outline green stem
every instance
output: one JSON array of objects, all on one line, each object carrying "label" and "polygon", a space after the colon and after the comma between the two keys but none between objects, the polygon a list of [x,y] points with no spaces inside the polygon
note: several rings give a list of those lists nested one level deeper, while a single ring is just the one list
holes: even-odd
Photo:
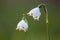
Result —
[{"label": "green stem", "polygon": [[40,8],[43,7],[46,14],[45,17],[46,15],[46,22],[47,34],[47,40],[50,40],[49,32],[48,21],[48,12],[45,4],[41,4],[37,6]]},{"label": "green stem", "polygon": [[46,15],[46,22],[47,34],[47,40],[50,40],[49,32],[48,21],[48,12],[46,7],[44,3],[43,6],[43,7],[46,14],[45,17]]},{"label": "green stem", "polygon": [[50,40],[49,29],[48,24],[46,22],[47,32],[47,40]]}]

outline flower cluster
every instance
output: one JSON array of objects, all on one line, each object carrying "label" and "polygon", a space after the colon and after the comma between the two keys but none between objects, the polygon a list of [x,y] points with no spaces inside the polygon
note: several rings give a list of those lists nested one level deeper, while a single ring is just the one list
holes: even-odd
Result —
[{"label": "flower cluster", "polygon": [[[41,13],[39,7],[35,7],[37,8],[34,8],[27,13],[27,15],[32,16],[34,19],[39,21],[40,15],[41,17]],[[28,28],[28,25],[26,21],[25,20],[21,20],[17,25],[16,31],[17,30],[19,29],[19,31],[24,30],[22,31],[26,32]]]}]

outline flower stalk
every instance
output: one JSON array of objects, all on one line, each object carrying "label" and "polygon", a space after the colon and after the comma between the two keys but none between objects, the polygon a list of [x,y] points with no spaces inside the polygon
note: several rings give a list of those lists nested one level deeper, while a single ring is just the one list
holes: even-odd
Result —
[{"label": "flower stalk", "polygon": [[48,12],[46,7],[44,3],[43,7],[46,14],[45,17],[46,15],[46,22],[47,34],[47,40],[50,40],[49,32],[48,21]]},{"label": "flower stalk", "polygon": [[41,5],[43,6],[45,13],[46,18],[46,22],[47,34],[47,40],[50,40],[49,32],[48,21],[48,12],[45,4]]},{"label": "flower stalk", "polygon": [[46,19],[46,23],[47,33],[47,40],[50,40],[49,32],[48,21],[48,12],[45,4],[41,4],[37,6],[40,8],[43,7],[45,12]]}]

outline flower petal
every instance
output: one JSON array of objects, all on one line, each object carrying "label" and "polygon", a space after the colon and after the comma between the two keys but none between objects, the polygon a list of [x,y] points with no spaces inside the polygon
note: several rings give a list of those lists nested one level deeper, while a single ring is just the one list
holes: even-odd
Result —
[{"label": "flower petal", "polygon": [[28,28],[28,24],[24,21],[26,20],[21,20],[17,25],[16,31],[18,28],[20,32],[20,30],[24,30],[26,32]]},{"label": "flower petal", "polygon": [[41,15],[41,13],[39,7],[35,7],[37,8],[34,8],[28,13],[31,17],[32,15],[34,19],[39,20],[39,19]]}]

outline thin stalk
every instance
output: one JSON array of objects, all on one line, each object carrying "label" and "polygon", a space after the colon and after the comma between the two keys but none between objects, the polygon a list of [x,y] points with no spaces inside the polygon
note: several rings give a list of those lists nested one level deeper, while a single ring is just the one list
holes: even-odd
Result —
[{"label": "thin stalk", "polygon": [[45,17],[46,15],[46,22],[47,34],[47,40],[50,40],[49,30],[48,23],[48,12],[46,7],[44,3],[43,6],[43,7],[46,14]]},{"label": "thin stalk", "polygon": [[[26,36],[27,36],[27,37],[27,39],[26,38],[26,37],[24,38],[26,39],[24,40],[31,40],[31,35],[30,30],[28,28],[29,31],[26,32],[25,35]],[[26,18],[26,17],[24,13],[22,19],[24,19],[29,26],[28,21]],[[30,35],[29,36],[28,38],[28,35]]]},{"label": "thin stalk", "polygon": [[46,22],[47,34],[47,40],[50,40],[49,30],[48,23],[48,12],[45,4],[40,4],[36,7],[42,8],[40,7],[43,7],[46,14],[45,17],[46,15]]}]

